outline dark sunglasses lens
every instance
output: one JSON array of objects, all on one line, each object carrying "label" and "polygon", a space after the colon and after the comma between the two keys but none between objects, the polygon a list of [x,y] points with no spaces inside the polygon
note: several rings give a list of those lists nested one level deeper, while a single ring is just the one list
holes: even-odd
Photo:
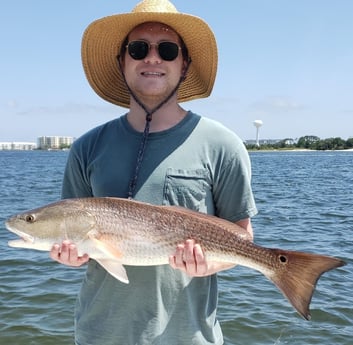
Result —
[{"label": "dark sunglasses lens", "polygon": [[179,47],[176,43],[172,42],[160,42],[158,46],[158,50],[159,54],[162,59],[167,61],[171,61],[177,58],[179,51]]},{"label": "dark sunglasses lens", "polygon": [[143,41],[133,41],[128,44],[128,52],[131,57],[136,60],[140,60],[145,58],[148,55],[149,47],[148,43]]}]

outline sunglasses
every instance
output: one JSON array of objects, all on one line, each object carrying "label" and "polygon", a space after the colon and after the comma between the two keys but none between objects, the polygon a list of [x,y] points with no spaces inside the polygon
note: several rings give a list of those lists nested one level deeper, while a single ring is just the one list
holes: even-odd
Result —
[{"label": "sunglasses", "polygon": [[173,42],[165,41],[158,43],[150,43],[146,41],[136,40],[137,41],[132,41],[127,44],[126,47],[130,56],[135,60],[141,60],[145,58],[148,54],[151,49],[151,45],[155,45],[158,51],[160,58],[166,61],[173,61],[178,57],[179,51],[181,48],[177,43]]}]

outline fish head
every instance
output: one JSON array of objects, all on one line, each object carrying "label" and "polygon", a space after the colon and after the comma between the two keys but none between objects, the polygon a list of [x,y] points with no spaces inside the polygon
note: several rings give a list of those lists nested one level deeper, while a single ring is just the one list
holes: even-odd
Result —
[{"label": "fish head", "polygon": [[6,228],[20,237],[20,239],[9,241],[8,245],[12,247],[29,248],[40,250],[49,250],[54,243],[60,243],[64,240],[69,240],[75,243],[82,241],[87,238],[87,233],[94,229],[96,222],[95,218],[88,210],[84,209],[79,200],[71,199],[67,199],[15,215],[5,221]]}]

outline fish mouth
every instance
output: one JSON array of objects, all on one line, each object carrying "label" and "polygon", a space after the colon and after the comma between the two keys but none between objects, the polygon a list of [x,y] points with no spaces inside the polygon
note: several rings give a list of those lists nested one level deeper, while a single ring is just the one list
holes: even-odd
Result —
[{"label": "fish mouth", "polygon": [[25,242],[23,243],[34,243],[34,237],[22,231],[12,228],[9,223],[6,222],[5,225],[8,230],[20,237],[20,239],[9,241],[9,245],[11,243]]}]

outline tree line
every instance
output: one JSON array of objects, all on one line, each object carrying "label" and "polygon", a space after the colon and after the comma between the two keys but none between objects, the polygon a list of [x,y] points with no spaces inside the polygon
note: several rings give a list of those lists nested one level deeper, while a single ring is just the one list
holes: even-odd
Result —
[{"label": "tree line", "polygon": [[346,140],[339,137],[323,139],[320,139],[319,137],[311,135],[301,137],[296,141],[287,138],[274,143],[266,143],[266,140],[258,146],[252,143],[251,144],[245,143],[246,148],[250,150],[256,150],[279,149],[298,149],[321,150],[338,150],[353,149],[353,137]]}]

